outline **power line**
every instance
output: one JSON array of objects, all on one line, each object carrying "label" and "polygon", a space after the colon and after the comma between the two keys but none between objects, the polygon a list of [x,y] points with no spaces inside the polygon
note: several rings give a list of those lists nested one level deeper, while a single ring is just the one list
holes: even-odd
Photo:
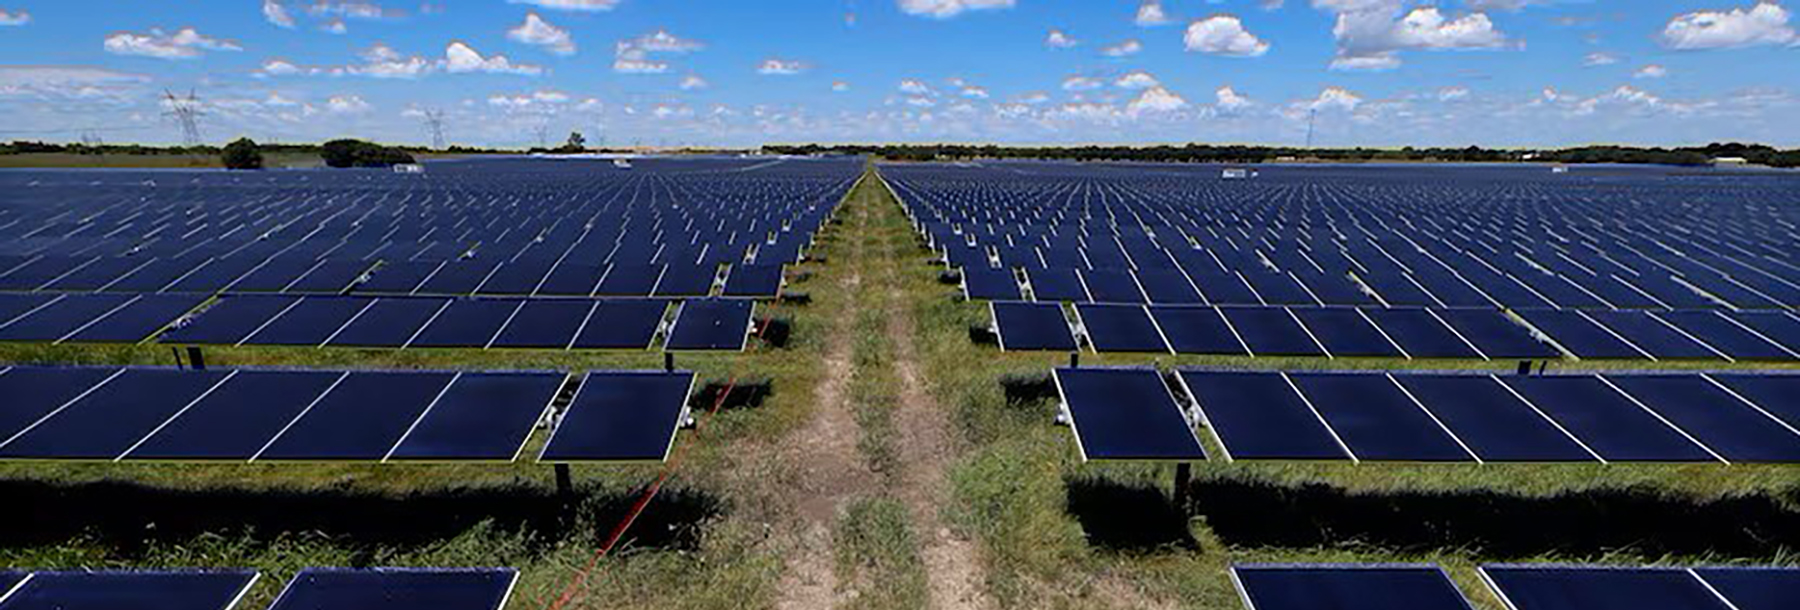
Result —
[{"label": "power line", "polygon": [[190,88],[190,93],[184,99],[165,89],[165,97],[170,108],[165,114],[174,117],[182,129],[184,146],[196,146],[202,143],[197,118],[203,115],[200,109],[196,93]]},{"label": "power line", "polygon": [[1305,146],[1310,149],[1313,145],[1314,133],[1314,128],[1317,112],[1317,108],[1309,110],[1309,118]]},{"label": "power line", "polygon": [[433,147],[438,150],[442,150],[446,149],[446,140],[444,134],[444,112],[439,109],[430,109],[423,112],[425,122],[432,135]]}]

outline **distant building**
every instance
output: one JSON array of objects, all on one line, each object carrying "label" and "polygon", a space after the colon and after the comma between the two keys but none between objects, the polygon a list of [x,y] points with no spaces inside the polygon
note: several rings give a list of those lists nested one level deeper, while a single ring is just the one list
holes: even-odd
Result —
[{"label": "distant building", "polygon": [[391,167],[395,173],[417,174],[421,174],[425,171],[423,166],[419,164],[397,164]]},{"label": "distant building", "polygon": [[1242,168],[1227,168],[1222,171],[1221,177],[1228,180],[1239,179],[1249,179],[1252,175],[1249,169]]},{"label": "distant building", "polygon": [[1559,174],[1565,174],[1569,172],[1569,167],[1564,165],[1556,165],[1551,168],[1552,173]]},{"label": "distant building", "polygon": [[1741,157],[1716,157],[1711,160],[1711,164],[1715,166],[1726,167],[1739,167],[1752,164],[1748,159]]}]

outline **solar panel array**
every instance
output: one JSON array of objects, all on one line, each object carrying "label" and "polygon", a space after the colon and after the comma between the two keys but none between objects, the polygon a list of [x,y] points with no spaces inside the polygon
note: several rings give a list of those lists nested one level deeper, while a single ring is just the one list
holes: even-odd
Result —
[{"label": "solar panel array", "polygon": [[[1800,569],[1765,567],[1709,567],[1677,568],[1537,565],[1485,565],[1478,568],[1484,582],[1510,610],[1771,610],[1791,608],[1800,603]],[[1440,567],[1427,565],[1287,564],[1244,564],[1231,567],[1231,576],[1247,609],[1254,610],[1386,610],[1397,608],[1420,610],[1468,610],[1474,608]]]},{"label": "solar panel array", "polygon": [[[15,367],[0,368],[0,392],[9,398],[0,405],[0,460],[47,460],[257,462],[360,461],[367,462],[511,462],[516,460],[568,377],[560,372],[351,371],[224,369],[201,371],[163,368]],[[545,461],[661,460],[667,452],[633,453],[643,436],[672,443],[695,376],[688,372],[594,372],[586,375],[576,401],[555,414],[555,429]],[[639,379],[664,379],[664,385],[646,388]],[[593,401],[582,397],[612,395],[612,401]],[[574,444],[565,439],[594,439]]]},{"label": "solar panel array", "polygon": [[[232,610],[241,606],[241,600],[261,575],[253,570],[165,570],[161,571],[72,571],[0,572],[0,610]],[[290,580],[268,610],[313,610],[325,608],[362,608],[392,610],[498,610],[506,605],[519,573],[511,568],[447,569],[388,568],[348,569],[307,568]]]}]

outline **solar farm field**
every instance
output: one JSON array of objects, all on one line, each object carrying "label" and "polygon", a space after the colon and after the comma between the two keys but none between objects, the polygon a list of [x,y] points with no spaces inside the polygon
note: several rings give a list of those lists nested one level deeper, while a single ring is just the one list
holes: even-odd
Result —
[{"label": "solar farm field", "polygon": [[1800,176],[1603,166],[1556,173],[1539,166],[1258,166],[1253,177],[1227,180],[1215,166],[1001,162],[926,164],[835,158],[635,158],[629,168],[596,161],[507,158],[430,162],[421,175],[369,170],[0,170],[0,516],[21,527],[0,528],[0,597],[0,610],[88,586],[151,586],[104,570],[172,569],[243,608],[368,604],[358,590],[428,591],[476,608],[1317,608],[1317,591],[1382,590],[1339,602],[1528,610],[1565,600],[1727,600],[1741,608],[1784,590],[1800,535]]}]

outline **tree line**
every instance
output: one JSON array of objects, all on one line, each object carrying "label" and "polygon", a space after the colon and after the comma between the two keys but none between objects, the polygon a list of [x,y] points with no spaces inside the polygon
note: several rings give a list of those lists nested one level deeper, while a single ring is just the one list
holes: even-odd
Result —
[{"label": "tree line", "polygon": [[916,161],[987,159],[1056,159],[1060,160],[1203,163],[1257,163],[1282,160],[1364,162],[1514,162],[1663,164],[1692,166],[1709,164],[1719,157],[1741,157],[1752,163],[1777,167],[1800,167],[1800,149],[1781,150],[1762,144],[1715,143],[1700,147],[1663,148],[1659,147],[1593,146],[1543,150],[1523,149],[1495,149],[1473,146],[1462,148],[1315,148],[1190,144],[1183,145],[1030,147],[952,144],[825,145],[773,145],[762,147],[766,153],[801,155],[866,155]]}]

